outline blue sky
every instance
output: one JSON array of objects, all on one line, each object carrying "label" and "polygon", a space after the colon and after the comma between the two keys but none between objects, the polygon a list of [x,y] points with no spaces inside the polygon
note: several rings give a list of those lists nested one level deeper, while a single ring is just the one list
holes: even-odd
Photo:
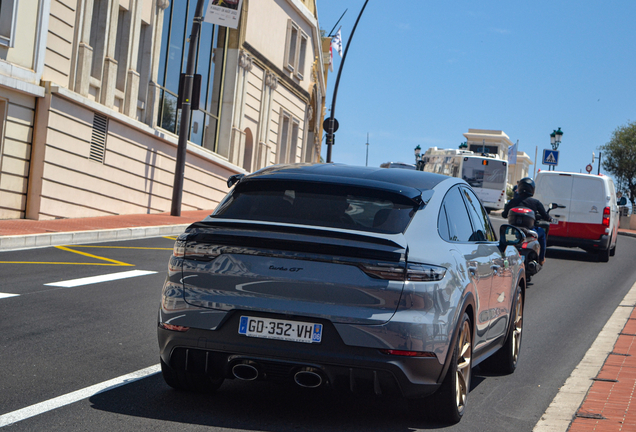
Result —
[{"label": "blue sky", "polygon": [[[414,162],[414,147],[458,148],[469,128],[503,130],[533,160],[538,147],[537,169],[548,169],[541,162],[542,149],[550,149],[550,133],[559,127],[563,132],[558,170],[580,172],[592,159],[592,151],[596,154],[593,173],[597,173],[599,146],[609,141],[616,127],[636,120],[636,28],[632,23],[636,13],[636,2],[631,0],[613,1],[568,0],[564,1],[460,1],[444,2],[424,0],[394,1],[369,0],[351,43],[339,85],[335,114],[340,126],[336,135],[332,161],[358,165],[365,165],[367,132],[369,136],[369,166],[377,166],[386,161]],[[320,27],[329,32],[344,11],[348,10],[341,22],[344,50],[364,0],[317,0]],[[326,105],[328,116],[341,57],[334,53],[334,72],[329,74]],[[326,160],[326,144],[321,154]]]}]

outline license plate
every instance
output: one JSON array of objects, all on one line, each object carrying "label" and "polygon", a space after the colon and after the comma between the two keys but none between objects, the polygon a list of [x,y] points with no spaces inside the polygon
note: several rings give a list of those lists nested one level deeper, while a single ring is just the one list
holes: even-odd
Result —
[{"label": "license plate", "polygon": [[309,343],[320,343],[322,336],[322,324],[294,321],[281,320],[258,317],[242,316],[240,319],[238,333],[250,337],[273,339],[296,342]]}]

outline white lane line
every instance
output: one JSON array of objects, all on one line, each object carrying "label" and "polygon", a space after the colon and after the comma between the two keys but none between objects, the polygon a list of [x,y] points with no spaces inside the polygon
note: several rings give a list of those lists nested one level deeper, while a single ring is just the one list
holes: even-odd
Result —
[{"label": "white lane line", "polygon": [[130,271],[115,273],[106,275],[82,278],[72,280],[43,284],[49,286],[63,287],[67,288],[110,281],[140,276],[157,273],[158,272],[152,271],[134,270]]},{"label": "white lane line", "polygon": [[19,296],[18,294],[2,293],[0,291],[0,299],[13,297],[18,296]]},{"label": "white lane line", "polygon": [[70,393],[5,414],[0,416],[0,428],[44,413],[91,397],[95,395],[139,380],[155,374],[161,370],[159,364],[147,368],[116,378]]}]

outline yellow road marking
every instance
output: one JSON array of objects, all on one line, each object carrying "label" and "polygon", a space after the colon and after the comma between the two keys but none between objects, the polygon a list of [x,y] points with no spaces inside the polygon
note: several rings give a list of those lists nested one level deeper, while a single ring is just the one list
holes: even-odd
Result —
[{"label": "yellow road marking", "polygon": [[73,245],[73,248],[94,248],[115,249],[130,249],[151,250],[173,250],[173,248],[169,248],[147,247],[133,247],[111,246],[106,246],[84,245]]},{"label": "yellow road marking", "polygon": [[[56,246],[56,248],[88,257],[109,262],[107,263],[88,263],[66,262],[41,262],[19,261],[0,261],[0,264],[40,264],[63,265],[83,265],[106,266],[135,266],[134,264],[130,264],[115,260],[75,250],[77,248],[97,248],[110,249],[155,250],[173,251],[173,248],[138,247],[105,246],[84,245],[73,245],[74,250],[66,246]],[[171,239],[177,239],[176,238],[169,238]]]},{"label": "yellow road marking", "polygon": [[84,252],[74,250],[64,246],[56,246],[57,249],[63,250],[92,258],[109,262],[116,264],[114,265],[127,266],[134,266],[134,264],[129,264],[125,263],[115,260],[103,257],[101,257],[91,254]]},{"label": "yellow road marking", "polygon": [[171,240],[175,240],[176,242],[177,236],[163,236],[163,238],[169,239]]},{"label": "yellow road marking", "polygon": [[134,264],[128,264],[124,263],[120,264],[108,263],[85,263],[63,262],[38,262],[16,261],[0,261],[0,264],[41,264],[64,265],[79,265],[102,266],[134,266]]}]

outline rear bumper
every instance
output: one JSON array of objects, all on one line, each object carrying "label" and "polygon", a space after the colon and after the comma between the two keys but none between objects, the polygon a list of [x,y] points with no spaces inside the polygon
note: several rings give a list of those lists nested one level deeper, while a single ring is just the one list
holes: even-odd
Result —
[{"label": "rear bumper", "polygon": [[607,250],[610,246],[610,236],[606,235],[601,236],[601,238],[597,240],[586,239],[565,237],[549,235],[547,241],[548,246],[577,247],[585,249]]},{"label": "rear bumper", "polygon": [[[259,369],[259,379],[293,381],[294,374],[302,368],[310,368],[319,372],[329,386],[346,391],[360,391],[381,394],[399,394],[410,399],[429,395],[437,390],[444,365],[435,357],[406,357],[384,354],[378,349],[345,345],[334,326],[327,320],[312,320],[323,324],[323,341],[319,344],[308,344],[247,337],[238,335],[238,322],[242,312],[236,310],[215,330],[191,329],[185,332],[169,331],[159,327],[158,336],[161,359],[173,369],[208,375],[214,378],[233,379],[232,367],[238,363],[249,362]],[[291,319],[275,315],[250,312],[250,315]]]}]

